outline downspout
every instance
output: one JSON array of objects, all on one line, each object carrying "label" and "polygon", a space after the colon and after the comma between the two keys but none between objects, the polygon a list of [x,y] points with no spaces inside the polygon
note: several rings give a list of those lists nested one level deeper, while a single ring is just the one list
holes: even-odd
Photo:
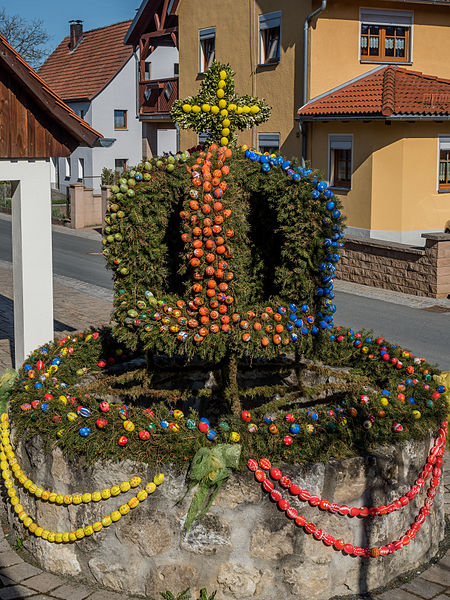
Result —
[{"label": "downspout", "polygon": [[[303,62],[303,89],[302,106],[307,103],[308,93],[308,60],[309,38],[309,29],[311,21],[318,14],[326,9],[327,5],[327,0],[322,0],[320,7],[306,17],[304,23],[304,39]],[[299,127],[302,134],[302,165],[305,166],[307,146],[307,128],[306,123],[299,122]]]},{"label": "downspout", "polygon": [[136,108],[135,106],[136,112],[136,118],[139,119],[139,112],[140,108],[139,101],[139,87],[140,73],[139,58],[137,52],[137,46],[134,46],[133,51],[133,55],[135,59],[136,67]]}]

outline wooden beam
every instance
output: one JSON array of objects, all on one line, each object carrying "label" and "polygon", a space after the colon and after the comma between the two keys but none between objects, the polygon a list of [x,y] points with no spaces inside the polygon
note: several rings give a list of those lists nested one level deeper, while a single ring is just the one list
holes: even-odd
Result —
[{"label": "wooden beam", "polygon": [[152,38],[156,38],[161,37],[165,35],[169,35],[172,33],[176,33],[178,29],[177,27],[170,27],[172,28],[160,29],[160,30],[144,34],[141,37],[141,39],[146,40]]},{"label": "wooden beam", "polygon": [[167,12],[168,4],[169,0],[164,0],[163,8],[162,10],[161,29],[164,28]]},{"label": "wooden beam", "polygon": [[154,19],[157,31],[161,29],[161,24],[159,16],[157,12],[155,11],[154,15]]},{"label": "wooden beam", "polygon": [[171,37],[175,47],[178,48],[178,42],[177,38],[176,33],[172,32],[171,35]]}]

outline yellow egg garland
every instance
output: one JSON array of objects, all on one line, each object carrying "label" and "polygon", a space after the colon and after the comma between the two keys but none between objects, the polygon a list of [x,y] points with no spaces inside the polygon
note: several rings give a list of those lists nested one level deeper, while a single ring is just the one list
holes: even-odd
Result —
[{"label": "yellow egg garland", "polygon": [[8,417],[7,413],[2,413],[0,420],[0,466],[5,487],[14,511],[25,527],[33,534],[52,543],[71,543],[92,535],[118,521],[141,503],[163,483],[164,475],[160,473],[125,504],[121,505],[117,510],[90,525],[68,532],[56,532],[46,529],[34,522],[22,506],[13,482],[13,474],[26,490],[40,500],[52,502],[58,505],[75,505],[108,499],[112,496],[116,496],[140,485],[141,477],[132,477],[129,481],[125,481],[101,492],[65,495],[42,489],[30,479],[24,475],[11,446]]},{"label": "yellow egg garland", "polygon": [[177,100],[173,105],[171,112],[172,118],[184,129],[195,129],[196,131],[208,133],[209,141],[219,143],[223,146],[227,146],[235,140],[235,131],[251,128],[267,120],[269,116],[270,109],[263,100],[246,95],[239,98],[234,92],[234,73],[228,65],[224,65],[214,62],[201,84],[201,89],[197,97],[189,97],[184,100]]}]

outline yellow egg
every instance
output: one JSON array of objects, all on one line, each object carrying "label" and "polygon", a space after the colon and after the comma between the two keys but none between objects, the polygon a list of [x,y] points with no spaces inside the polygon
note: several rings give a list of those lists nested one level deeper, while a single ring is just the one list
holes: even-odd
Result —
[{"label": "yellow egg", "polygon": [[41,497],[43,501],[48,501],[50,496],[50,492],[48,490],[44,490]]},{"label": "yellow egg", "polygon": [[13,486],[13,484],[12,479],[9,479],[5,480],[4,484],[7,489],[12,488]]},{"label": "yellow egg", "polygon": [[145,486],[145,491],[149,494],[153,493],[156,489],[156,487],[155,483],[151,482]]},{"label": "yellow egg", "polygon": [[62,395],[58,398],[59,403],[61,403],[63,405],[67,405],[67,401],[68,401],[66,396]]},{"label": "yellow egg", "polygon": [[224,80],[220,80],[218,83],[218,87],[219,89],[223,89],[226,85],[225,81]]},{"label": "yellow egg", "polygon": [[25,482],[23,487],[26,489],[28,489],[33,485],[34,485],[31,479],[27,479]]},{"label": "yellow egg", "polygon": [[419,419],[421,418],[421,414],[420,411],[416,410],[413,410],[412,413],[415,419]]},{"label": "yellow egg", "polygon": [[226,109],[222,109],[220,112],[221,116],[224,117],[228,116],[228,110]]},{"label": "yellow egg", "polygon": [[222,137],[220,141],[220,142],[222,146],[226,146],[228,145],[228,141],[229,141],[227,137]]},{"label": "yellow egg", "polygon": [[121,491],[119,486],[115,485],[116,486],[112,486],[110,491],[112,496],[116,496],[120,494],[120,490]]},{"label": "yellow egg", "polygon": [[9,421],[8,420],[8,414],[5,412],[1,414],[1,418],[0,418],[2,423]]},{"label": "yellow egg", "polygon": [[77,414],[73,412],[69,412],[67,415],[68,420],[71,421],[75,421],[73,420],[77,419]]},{"label": "yellow egg", "polygon": [[221,70],[219,74],[219,76],[221,80],[225,80],[227,76],[227,74],[225,70]]},{"label": "yellow egg", "polygon": [[116,510],[111,513],[111,520],[114,522],[116,522],[120,520],[122,516],[120,512],[121,511]]},{"label": "yellow egg", "polygon": [[107,527],[111,525],[112,521],[111,517],[108,515],[103,518],[101,522],[103,526],[103,527]]},{"label": "yellow egg", "polygon": [[206,103],[202,105],[202,111],[205,112],[210,112],[211,108],[209,104]]},{"label": "yellow egg", "polygon": [[62,534],[62,539],[64,543],[66,543],[70,541],[69,532],[65,532],[63,533]]},{"label": "yellow egg", "polygon": [[74,531],[70,531],[72,532],[69,532],[69,541],[76,541],[77,537],[76,538],[76,533]]},{"label": "yellow egg", "polygon": [[223,120],[222,124],[224,128],[228,128],[230,125],[230,120],[226,118],[226,119]]},{"label": "yellow egg", "polygon": [[37,488],[35,491],[35,495],[37,498],[41,498],[42,496],[43,490],[41,488]]},{"label": "yellow egg", "polygon": [[147,498],[148,494],[145,490],[141,490],[137,493],[137,497],[140,502],[144,501]]},{"label": "yellow egg", "polygon": [[247,114],[249,113],[251,109],[250,108],[249,106],[246,106],[242,107],[244,113]]},{"label": "yellow egg", "polygon": [[55,492],[51,492],[53,493],[50,493],[49,498],[49,502],[50,502],[54,503],[56,500],[57,494]]},{"label": "yellow egg", "polygon": [[130,484],[132,488],[139,486],[141,482],[141,478],[136,476],[137,477],[132,477],[130,480]]},{"label": "yellow egg", "polygon": [[385,406],[389,405],[389,402],[387,398],[383,397],[382,397],[380,401],[383,406]]},{"label": "yellow egg", "polygon": [[201,112],[201,110],[200,106],[196,105],[195,104],[192,108],[192,112],[196,114],[199,114],[197,113]]},{"label": "yellow egg", "polygon": [[222,128],[221,134],[226,137],[227,136],[230,134],[230,129],[228,128],[224,128],[223,130]]},{"label": "yellow egg", "polygon": [[43,528],[39,526],[37,526],[34,532],[35,536],[40,537],[41,537],[43,532]]},{"label": "yellow egg", "polygon": [[78,540],[79,539],[83,539],[85,536],[84,529],[82,528],[78,528],[75,533]]},{"label": "yellow egg", "polygon": [[260,108],[258,106],[254,105],[250,107],[250,110],[252,114],[257,114],[260,110]]},{"label": "yellow egg", "polygon": [[85,341],[90,341],[92,338],[92,334],[88,334],[85,338]]},{"label": "yellow egg", "polygon": [[227,107],[227,103],[226,100],[222,99],[218,102],[219,109],[223,109]]},{"label": "yellow egg", "polygon": [[60,494],[59,493],[56,497],[55,502],[60,505],[64,503],[64,496]]},{"label": "yellow egg", "polygon": [[220,109],[219,108],[218,106],[212,106],[211,108],[211,112],[214,114],[218,114]]},{"label": "yellow egg", "polygon": [[244,152],[248,150],[248,145],[245,144],[241,146],[241,151]]},{"label": "yellow egg", "polygon": [[62,434],[63,436],[65,430],[64,429],[60,429],[59,431],[58,429],[57,435],[58,437],[62,437]]},{"label": "yellow egg", "polygon": [[56,537],[56,533],[52,531],[50,531],[48,535],[47,540],[52,543],[55,542]]},{"label": "yellow egg", "polygon": [[20,504],[18,504],[14,506],[14,509],[17,515],[19,515],[23,510],[23,506]]},{"label": "yellow egg", "polygon": [[55,542],[58,543],[62,543],[63,541],[63,534],[59,532],[55,534]]},{"label": "yellow egg", "polygon": [[125,481],[126,482],[122,482],[119,487],[121,492],[127,492],[130,488],[131,487],[129,482]]},{"label": "yellow egg", "polygon": [[29,527],[31,525],[32,521],[31,517],[27,516],[23,519],[22,520],[23,522],[25,527]]},{"label": "yellow egg", "polygon": [[125,515],[129,513],[130,511],[130,506],[129,508],[128,504],[125,504],[121,506],[120,505],[119,512],[122,514],[120,515]]},{"label": "yellow egg", "polygon": [[78,505],[82,503],[82,496],[79,494],[74,494],[72,498],[72,501],[74,505]]},{"label": "yellow egg", "polygon": [[158,486],[162,484],[164,480],[164,475],[163,473],[159,473],[155,475],[153,479],[153,482]]},{"label": "yellow egg", "polygon": [[101,530],[103,527],[102,523],[99,521],[95,521],[92,526],[94,531],[97,532],[101,531]]},{"label": "yellow egg", "polygon": [[83,503],[87,503],[91,502],[92,498],[92,495],[89,493],[85,493],[82,495],[82,499]]},{"label": "yellow egg", "polygon": [[16,492],[14,488],[10,488],[9,490],[8,488],[8,495],[11,499],[12,498],[16,496]]},{"label": "yellow egg", "polygon": [[102,498],[102,496],[100,492],[96,491],[92,493],[92,500],[95,502],[97,502],[101,500]]},{"label": "yellow egg", "polygon": [[131,508],[135,508],[139,505],[139,501],[137,497],[132,497],[128,502],[129,507]]},{"label": "yellow egg", "polygon": [[24,511],[18,514],[20,520],[23,521],[24,521],[24,519],[29,515],[25,512],[27,511]]},{"label": "yellow egg", "polygon": [[101,495],[102,499],[109,499],[111,497],[111,493],[109,489],[107,488],[103,490],[102,489]]},{"label": "yellow egg", "polygon": [[224,97],[225,93],[223,89],[218,89],[216,93],[217,97],[221,99]]},{"label": "yellow egg", "polygon": [[19,504],[19,498],[16,496],[13,497],[12,496],[10,502],[12,506],[15,506]]},{"label": "yellow egg", "polygon": [[173,415],[176,419],[180,419],[184,417],[184,413],[180,410],[177,409],[173,411]]},{"label": "yellow egg", "polygon": [[68,505],[72,504],[73,496],[69,494],[68,494],[64,496],[64,504]]},{"label": "yellow egg", "polygon": [[94,532],[93,527],[91,525],[87,525],[89,526],[84,527],[84,534],[87,536],[89,536],[93,534]]},{"label": "yellow egg", "polygon": [[130,432],[134,431],[135,427],[134,423],[129,420],[125,420],[123,423],[123,425],[126,431]]},{"label": "yellow egg", "polygon": [[237,432],[231,432],[230,437],[230,439],[231,441],[236,443],[239,442],[240,438],[240,434]]},{"label": "yellow egg", "polygon": [[42,539],[47,540],[48,538],[49,532],[50,534],[49,530],[45,529],[44,529],[41,535]]},{"label": "yellow egg", "polygon": [[244,112],[243,107],[237,107],[237,111],[236,109],[237,114],[239,114],[239,115],[243,113]]},{"label": "yellow egg", "polygon": [[185,113],[189,113],[192,109],[191,105],[187,104],[184,104],[182,108]]}]

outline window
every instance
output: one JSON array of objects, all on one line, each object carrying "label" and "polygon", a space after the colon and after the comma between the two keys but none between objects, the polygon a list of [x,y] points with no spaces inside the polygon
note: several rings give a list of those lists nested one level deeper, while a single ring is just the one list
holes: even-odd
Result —
[{"label": "window", "polygon": [[263,153],[267,153],[271,154],[279,152],[280,144],[280,133],[258,133],[258,143],[259,151]]},{"label": "window", "polygon": [[145,62],[144,65],[144,80],[150,80],[151,64],[151,62]]},{"label": "window", "polygon": [[386,62],[411,62],[411,38],[413,18],[413,13],[402,11],[387,11],[363,9],[360,13],[361,32],[360,35],[360,57],[361,61]]},{"label": "window", "polygon": [[439,140],[439,176],[438,189],[441,190],[450,191],[450,137],[440,137]]},{"label": "window", "polygon": [[129,159],[115,159],[115,171],[119,173],[121,173],[125,171],[127,167],[127,160]]},{"label": "window", "polygon": [[79,158],[78,161],[78,180],[83,180],[85,176],[85,159],[83,158]]},{"label": "window", "polygon": [[259,15],[260,48],[260,64],[270,64],[280,62],[280,50],[281,28],[281,11],[280,11]]},{"label": "window", "polygon": [[329,138],[329,178],[331,187],[346,189],[351,189],[352,163],[352,144],[353,140],[351,135],[331,135]]},{"label": "window", "polygon": [[65,173],[65,178],[66,180],[71,179],[71,162],[70,158],[66,158],[64,159]]},{"label": "window", "polygon": [[216,27],[212,27],[208,28],[199,30],[199,47],[200,51],[199,60],[199,72],[202,73],[208,70],[212,64],[215,59],[215,49]]},{"label": "window", "polygon": [[114,110],[114,129],[126,129],[127,127],[127,111],[125,110]]},{"label": "window", "polygon": [[174,63],[174,76],[178,76],[179,74],[179,63]]},{"label": "window", "polygon": [[211,135],[210,132],[200,132],[198,135],[198,145],[201,145],[206,143]]}]

